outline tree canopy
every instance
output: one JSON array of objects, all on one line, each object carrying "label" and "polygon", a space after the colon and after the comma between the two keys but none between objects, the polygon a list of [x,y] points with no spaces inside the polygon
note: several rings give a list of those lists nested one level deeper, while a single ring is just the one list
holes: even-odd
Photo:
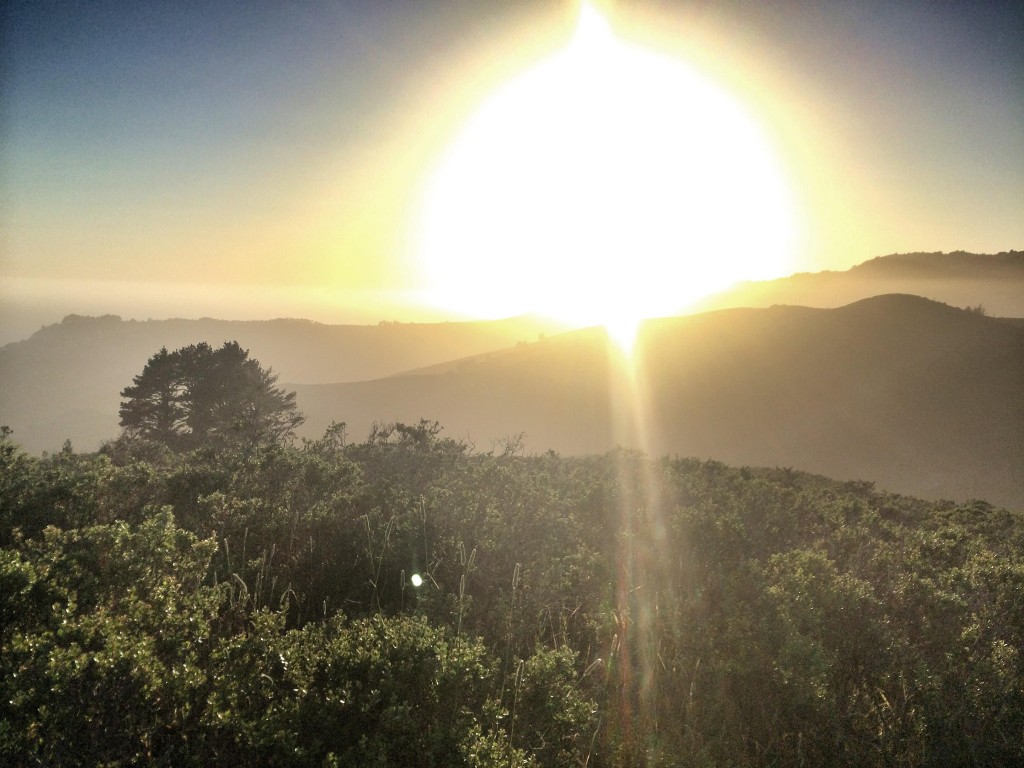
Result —
[{"label": "tree canopy", "polygon": [[304,419],[295,404],[295,394],[276,387],[277,375],[266,369],[234,340],[217,349],[204,342],[168,352],[164,347],[149,359],[141,373],[121,392],[120,423],[128,436],[150,439],[176,449],[186,449],[208,444],[238,444],[253,445],[263,442],[275,442],[291,436]]}]

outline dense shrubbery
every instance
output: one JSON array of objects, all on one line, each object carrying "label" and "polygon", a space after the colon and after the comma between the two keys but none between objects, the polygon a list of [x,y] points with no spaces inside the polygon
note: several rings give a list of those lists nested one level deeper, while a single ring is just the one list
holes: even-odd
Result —
[{"label": "dense shrubbery", "polygon": [[95,455],[26,456],[3,434],[0,454],[0,763],[15,765],[592,765],[1006,765],[1024,762],[1024,526],[1020,515],[981,504],[935,504],[876,492],[867,483],[838,483],[785,470],[751,470],[686,459],[651,459],[629,451],[588,458],[477,453],[423,423],[375,429],[367,441],[347,445],[340,427],[315,442],[173,451],[137,438],[124,438]]}]

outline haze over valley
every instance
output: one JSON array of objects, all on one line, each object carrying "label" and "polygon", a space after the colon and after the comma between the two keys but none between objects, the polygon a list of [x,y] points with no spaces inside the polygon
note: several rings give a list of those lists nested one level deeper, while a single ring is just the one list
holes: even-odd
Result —
[{"label": "haze over valley", "polygon": [[[212,320],[124,321],[114,317],[70,317],[0,351],[0,419],[30,451],[57,451],[67,438],[78,449],[91,451],[117,436],[118,395],[156,349],[236,340],[298,393],[297,404],[307,418],[300,435],[317,438],[332,421],[346,422],[350,439],[361,439],[375,423],[437,421],[451,434],[487,451],[514,437],[526,451],[585,455],[625,445],[652,453],[713,458],[737,465],[787,466],[840,478],[872,480],[887,489],[932,498],[980,498],[1020,508],[1024,498],[1024,321],[987,316],[992,305],[1024,318],[1024,253],[993,256],[926,254],[883,257],[844,273],[796,276],[738,289],[742,298],[754,291],[767,307],[718,310],[643,323],[629,362],[600,328],[563,332],[552,323],[530,318],[470,323],[387,323],[374,326],[332,326],[296,320],[229,322]],[[811,289],[819,307],[781,306],[775,301]],[[963,306],[894,292],[911,286],[940,299],[965,299]],[[871,297],[835,306],[868,291]]]}]

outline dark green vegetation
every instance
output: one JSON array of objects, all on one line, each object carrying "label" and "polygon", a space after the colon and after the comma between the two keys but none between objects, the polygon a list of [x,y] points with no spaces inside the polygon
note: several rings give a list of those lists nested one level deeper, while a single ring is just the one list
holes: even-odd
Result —
[{"label": "dark green vegetation", "polygon": [[587,458],[520,455],[515,445],[480,454],[425,423],[376,427],[364,442],[349,443],[340,424],[315,441],[205,444],[186,450],[125,436],[96,453],[28,457],[4,430],[0,445],[0,761],[4,765],[713,766],[825,765],[940,766],[1020,765],[1024,759],[1024,519],[984,503],[933,503],[875,492],[869,483],[840,483],[783,469],[755,470],[690,459],[652,459],[624,450]]},{"label": "dark green vegetation", "polygon": [[260,443],[275,442],[292,437],[304,419],[295,406],[295,394],[276,387],[277,376],[264,368],[235,342],[227,342],[217,350],[202,342],[170,352],[163,348],[149,360],[141,373],[134,377],[133,384],[121,391],[120,424],[127,436],[151,441],[176,449],[205,446],[235,444],[250,448]]}]

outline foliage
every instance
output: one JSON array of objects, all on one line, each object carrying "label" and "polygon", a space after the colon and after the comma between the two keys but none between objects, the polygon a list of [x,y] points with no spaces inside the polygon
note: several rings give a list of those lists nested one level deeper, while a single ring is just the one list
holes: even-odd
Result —
[{"label": "foliage", "polygon": [[120,423],[128,436],[146,439],[174,448],[191,448],[203,445],[239,444],[247,446],[289,438],[304,419],[296,410],[295,394],[275,387],[277,376],[263,367],[235,342],[227,342],[216,350],[204,342],[169,352],[164,348],[150,358],[143,370],[121,393]]},{"label": "foliage", "polygon": [[0,754],[7,764],[88,765],[172,763],[190,758],[189,734],[209,688],[206,660],[212,631],[223,601],[223,590],[202,585],[215,542],[202,542],[174,526],[171,512],[166,509],[136,528],[123,523],[65,531],[48,528],[43,539],[13,551],[4,551],[0,571],[4,601],[0,607],[3,645],[0,678],[3,717],[0,729]]},{"label": "foliage", "polygon": [[426,422],[377,426],[364,442],[347,441],[342,424],[299,446],[271,439],[241,450],[229,441],[168,449],[157,440],[125,439],[94,455],[27,456],[3,433],[0,439],[0,758],[3,764],[619,766],[638,765],[1009,765],[1024,762],[1024,518],[984,503],[932,503],[878,492],[868,482],[837,482],[784,469],[737,468],[693,459],[653,459],[628,450],[581,458],[476,452]]},{"label": "foliage", "polygon": [[280,614],[263,612],[255,614],[250,628],[221,647],[213,658],[218,677],[231,682],[218,688],[211,699],[209,716],[218,728],[232,733],[233,758],[242,764],[267,763],[292,765],[459,766],[497,758],[505,765],[532,765],[523,752],[511,746],[499,727],[507,715],[496,698],[495,666],[482,643],[455,637],[420,618],[374,616],[352,622],[340,614],[323,623],[284,633]]}]

